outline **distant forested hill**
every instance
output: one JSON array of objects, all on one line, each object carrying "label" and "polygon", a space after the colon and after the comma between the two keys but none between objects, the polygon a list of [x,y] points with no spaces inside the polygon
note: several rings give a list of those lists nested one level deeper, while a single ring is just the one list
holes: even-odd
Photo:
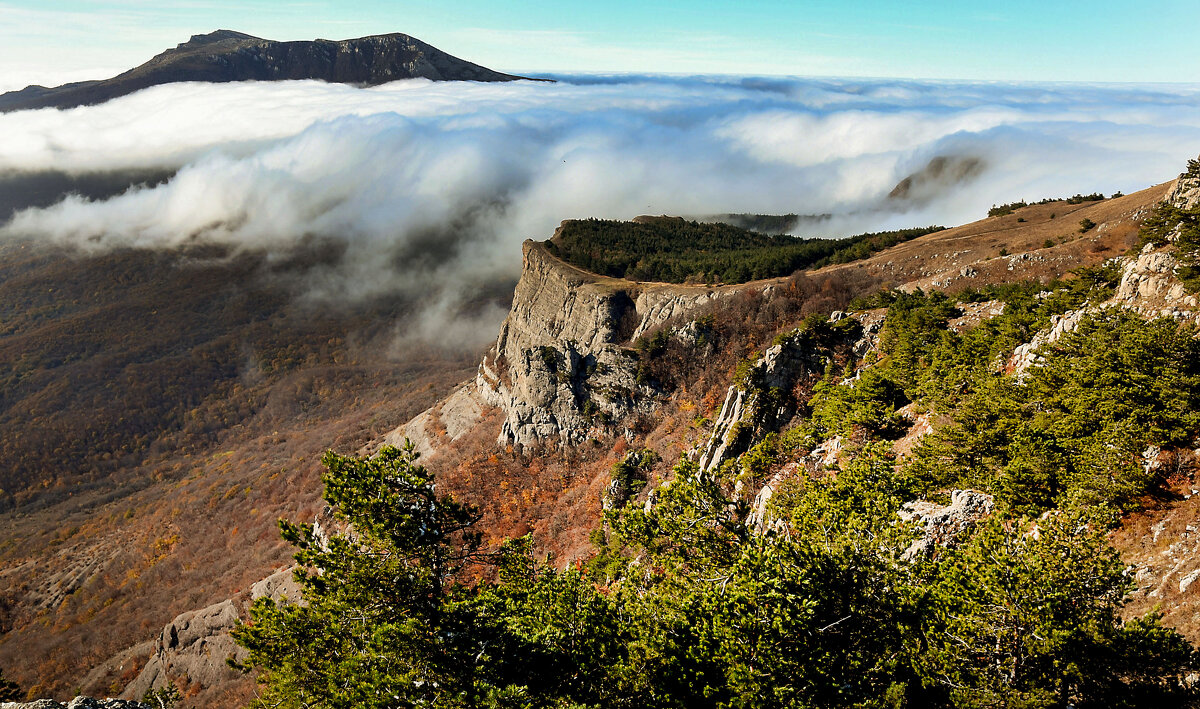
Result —
[{"label": "distant forested hill", "polygon": [[634,280],[679,283],[738,283],[788,275],[798,270],[857,260],[899,243],[943,229],[937,226],[862,234],[841,239],[801,238],[781,234],[766,235],[722,223],[701,223],[677,217],[641,217],[629,222],[593,219],[565,221],[548,244],[554,253],[569,263],[597,274]]}]

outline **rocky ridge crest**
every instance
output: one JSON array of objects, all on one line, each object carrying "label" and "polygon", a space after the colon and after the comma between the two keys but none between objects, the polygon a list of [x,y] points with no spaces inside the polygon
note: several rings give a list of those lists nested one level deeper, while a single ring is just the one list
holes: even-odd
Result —
[{"label": "rocky ridge crest", "polygon": [[315,80],[371,86],[401,79],[423,78],[435,81],[510,81],[523,78],[494,71],[453,56],[408,35],[395,33],[337,41],[325,40],[278,42],[228,30],[219,30],[208,34],[193,36],[189,41],[161,53],[142,65],[109,79],[74,83],[52,88],[33,86],[0,95],[0,112],[46,108],[67,108],[96,104],[156,85],[181,82],[223,83],[245,81]]}]

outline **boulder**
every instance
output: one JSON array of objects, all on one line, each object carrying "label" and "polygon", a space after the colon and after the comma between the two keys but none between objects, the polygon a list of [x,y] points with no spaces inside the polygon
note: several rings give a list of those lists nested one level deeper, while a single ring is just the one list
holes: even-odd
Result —
[{"label": "boulder", "polygon": [[954,490],[951,494],[951,505],[944,506],[925,500],[921,500],[905,503],[898,512],[901,519],[917,524],[919,535],[903,553],[901,559],[912,560],[931,555],[940,547],[947,547],[957,542],[980,520],[990,515],[995,509],[994,497],[976,490]]},{"label": "boulder", "polygon": [[226,662],[227,658],[244,659],[245,651],[234,642],[230,634],[240,616],[233,600],[226,600],[203,609],[182,613],[165,626],[155,644],[155,650],[144,669],[122,694],[126,697],[142,697],[147,691],[162,688],[174,677],[184,676],[203,686],[212,686],[229,679],[232,673]]}]

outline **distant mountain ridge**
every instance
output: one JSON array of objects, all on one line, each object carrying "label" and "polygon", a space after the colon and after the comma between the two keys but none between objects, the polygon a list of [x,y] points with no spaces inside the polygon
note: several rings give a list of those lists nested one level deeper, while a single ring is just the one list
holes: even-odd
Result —
[{"label": "distant mountain ridge", "polygon": [[497,72],[446,53],[409,35],[394,33],[338,41],[324,40],[279,42],[229,30],[219,30],[208,34],[194,35],[190,40],[160,54],[143,64],[110,79],[71,83],[51,88],[35,85],[0,95],[0,113],[41,108],[67,108],[96,104],[157,85],[189,81],[214,83],[316,79],[331,82],[373,86],[400,79],[424,78],[436,81],[511,81],[525,78]]}]

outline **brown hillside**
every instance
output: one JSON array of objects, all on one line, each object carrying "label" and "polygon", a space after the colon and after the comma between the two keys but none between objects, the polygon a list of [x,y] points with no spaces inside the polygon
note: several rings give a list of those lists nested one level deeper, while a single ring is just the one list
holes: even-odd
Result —
[{"label": "brown hillside", "polygon": [[[883,285],[943,289],[955,291],[973,286],[1032,278],[1053,278],[1081,265],[1090,265],[1122,254],[1135,243],[1139,224],[1149,208],[1161,201],[1174,182],[1159,185],[1122,197],[1073,205],[1061,201],[1025,207],[1005,216],[989,218],[918,238],[875,255],[866,261],[830,268],[860,270],[880,280]],[[1080,234],[1080,221],[1088,218],[1098,226]]]},{"label": "brown hillside", "polygon": [[[477,354],[395,349],[394,334],[403,329],[404,302],[395,298],[342,306],[305,306],[296,296],[306,270],[331,256],[304,254],[283,265],[252,254],[121,252],[84,257],[8,243],[0,257],[0,587],[0,668],[38,696],[70,697],[93,665],[154,636],[176,614],[229,597],[289,560],[278,538],[277,518],[311,516],[319,499],[319,455],[330,447],[354,449],[423,409],[469,371]],[[87,691],[102,696],[116,694],[144,655]]]},{"label": "brown hillside", "polygon": [[[135,252],[83,260],[10,249],[0,264],[0,452],[8,455],[3,486],[8,507],[0,523],[0,668],[37,695],[67,698],[95,666],[85,692],[115,695],[136,675],[150,650],[143,645],[177,614],[233,596],[288,561],[289,552],[279,540],[275,519],[311,520],[319,502],[319,453],[328,448],[349,453],[367,448],[470,376],[480,353],[406,352],[400,358],[386,355],[403,303],[385,300],[323,315],[295,307],[286,277],[275,278],[268,263],[156,256]],[[665,390],[656,414],[628,422],[634,438],[600,431],[580,446],[520,451],[496,446],[501,417],[493,410],[429,463],[444,486],[483,509],[488,537],[494,541],[534,531],[539,548],[564,563],[586,554],[610,468],[631,447],[650,447],[663,457],[653,474],[663,476],[680,454],[707,436],[735,367],[809,314],[841,310],[856,296],[889,286],[958,289],[986,283],[1050,277],[1121,254],[1135,242],[1138,218],[1167,192],[1164,185],[1099,203],[1038,205],[916,239],[863,261],[741,286],[684,318],[709,317],[713,345],[702,359],[669,345],[647,371]],[[206,688],[191,684],[184,706],[233,706],[248,688],[244,682]],[[606,286],[637,293],[648,285],[605,278]],[[702,286],[669,286],[671,294],[684,295]],[[1083,217],[1099,226],[1078,234]]]},{"label": "brown hillside", "polygon": [[[696,361],[670,351],[656,366],[654,375],[669,384],[670,393],[656,418],[635,423],[639,436],[632,444],[620,436],[597,436],[584,446],[564,450],[552,445],[533,454],[495,449],[500,419],[494,412],[428,463],[448,487],[485,511],[485,523],[494,540],[533,532],[543,551],[565,561],[588,554],[587,532],[599,520],[601,495],[608,482],[607,470],[632,447],[649,446],[662,457],[655,474],[666,474],[675,460],[707,435],[738,361],[767,345],[778,332],[795,327],[805,315],[842,309],[855,297],[885,287],[957,290],[986,284],[1059,277],[1079,266],[1093,265],[1124,253],[1136,242],[1139,220],[1169,191],[1168,183],[1119,198],[1079,205],[1058,202],[1027,207],[1005,217],[991,218],[917,238],[862,261],[781,278],[721,288],[734,294],[688,314],[685,319],[712,317],[716,344],[707,359]],[[612,290],[666,289],[677,295],[714,290],[706,286],[637,283],[588,274],[560,261],[537,244],[528,246],[567,273]],[[1079,234],[1079,222],[1087,217],[1099,225]]]}]

